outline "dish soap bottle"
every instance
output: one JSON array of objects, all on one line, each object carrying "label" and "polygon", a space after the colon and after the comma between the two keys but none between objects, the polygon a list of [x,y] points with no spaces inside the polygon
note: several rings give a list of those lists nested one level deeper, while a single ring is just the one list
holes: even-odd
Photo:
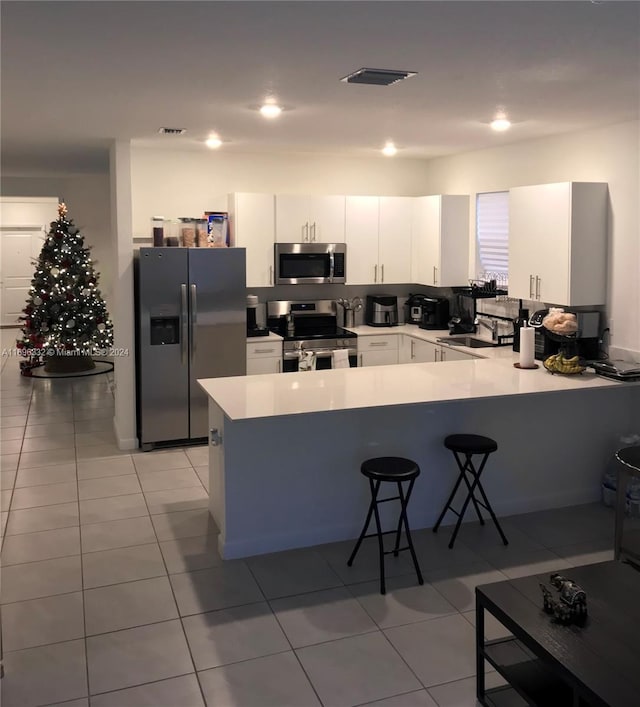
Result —
[{"label": "dish soap bottle", "polygon": [[520,309],[518,316],[514,321],[513,352],[520,352],[520,329],[528,324],[529,314],[528,309]]}]

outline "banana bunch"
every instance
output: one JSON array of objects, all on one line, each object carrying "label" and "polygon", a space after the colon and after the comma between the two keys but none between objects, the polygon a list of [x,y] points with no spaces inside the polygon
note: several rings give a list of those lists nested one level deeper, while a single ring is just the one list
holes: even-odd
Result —
[{"label": "banana bunch", "polygon": [[573,374],[582,373],[585,369],[580,363],[578,355],[566,359],[562,352],[550,356],[544,360],[543,365],[549,371],[553,373]]}]

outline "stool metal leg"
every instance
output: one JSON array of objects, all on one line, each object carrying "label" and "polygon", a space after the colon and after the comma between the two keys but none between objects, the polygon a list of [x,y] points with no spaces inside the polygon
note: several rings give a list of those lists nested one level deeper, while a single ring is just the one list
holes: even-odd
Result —
[{"label": "stool metal leg", "polygon": [[377,500],[377,496],[380,486],[380,481],[376,481],[375,488],[372,480],[370,480],[373,502],[374,517],[376,526],[379,552],[380,576],[380,588],[381,594],[386,594],[384,554],[384,548],[382,531],[378,507]]},{"label": "stool metal leg", "polygon": [[[417,577],[420,585],[424,584],[423,577],[418,562],[412,540],[406,511],[413,487],[415,479],[412,479],[409,484],[406,495],[403,494],[402,486],[398,482],[400,500],[401,504],[400,523],[404,523],[406,538],[407,536],[407,542],[412,558]],[[399,534],[397,541],[399,544]]]},{"label": "stool metal leg", "polygon": [[375,505],[375,497],[373,487],[373,483],[370,479],[371,496],[371,500],[365,522],[363,528],[349,559],[347,563],[348,566],[352,566],[354,560],[362,542],[365,536],[372,517]]},{"label": "stool metal leg", "polygon": [[[464,465],[461,464],[457,453],[453,452],[462,474],[469,493],[471,493],[471,485],[467,477],[467,472],[469,472],[473,479],[474,475],[473,471],[472,454],[465,454],[466,459]],[[484,525],[484,520],[481,514],[479,506],[474,494],[472,494],[472,502],[481,525]],[[485,454],[485,461],[488,456],[488,454]]]},{"label": "stool metal leg", "polygon": [[[396,534],[396,540],[393,552],[393,556],[397,557],[399,553],[400,542],[401,538],[402,522],[402,514],[400,514]],[[403,499],[402,490],[402,483],[397,481],[398,491],[398,495],[402,504],[402,497]]]},{"label": "stool metal leg", "polygon": [[438,529],[447,511],[450,508],[455,496],[462,481],[462,475],[460,475],[457,480],[451,493],[437,521],[432,530],[433,530],[434,534]]},{"label": "stool metal leg", "polygon": [[501,527],[482,486],[479,479],[482,470],[484,466],[485,457],[477,474],[474,486],[477,485],[479,491],[483,499],[485,509],[488,511],[505,546],[508,545],[508,541]]}]

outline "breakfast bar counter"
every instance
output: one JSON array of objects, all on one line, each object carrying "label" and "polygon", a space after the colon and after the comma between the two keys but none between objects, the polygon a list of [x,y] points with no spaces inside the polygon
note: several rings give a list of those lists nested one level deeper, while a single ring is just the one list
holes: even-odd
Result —
[{"label": "breakfast bar counter", "polygon": [[589,372],[574,376],[552,375],[543,369],[521,371],[512,366],[517,356],[507,349],[483,349],[481,359],[199,380],[208,395],[212,441],[210,448],[210,511],[220,530],[219,550],[227,559],[357,537],[368,502],[368,489],[359,472],[361,461],[374,456],[403,456],[417,461],[422,471],[413,493],[409,515],[412,528],[432,527],[456,476],[455,464],[441,442],[448,433],[476,433],[494,438],[499,446],[482,479],[498,516],[588,502],[598,499],[600,477],[616,447],[616,439],[640,423],[640,385],[607,380]]}]

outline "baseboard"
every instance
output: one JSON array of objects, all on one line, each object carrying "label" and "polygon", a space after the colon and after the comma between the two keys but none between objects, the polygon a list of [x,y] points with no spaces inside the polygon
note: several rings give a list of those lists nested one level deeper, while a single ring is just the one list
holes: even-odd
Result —
[{"label": "baseboard", "polygon": [[137,437],[130,438],[122,437],[119,432],[116,416],[113,419],[113,428],[116,439],[116,442],[119,449],[124,451],[133,450],[137,449],[139,446]]}]

